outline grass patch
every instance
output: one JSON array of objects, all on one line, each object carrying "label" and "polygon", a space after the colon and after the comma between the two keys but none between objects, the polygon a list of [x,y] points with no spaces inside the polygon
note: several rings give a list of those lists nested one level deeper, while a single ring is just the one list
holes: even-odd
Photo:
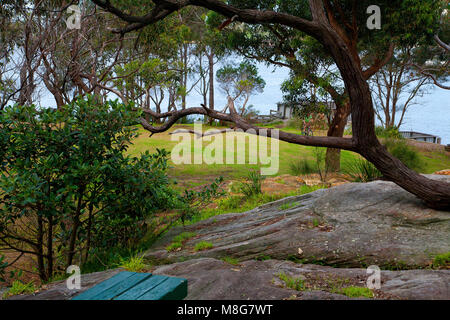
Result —
[{"label": "grass patch", "polygon": [[347,164],[345,171],[351,178],[354,182],[368,182],[373,181],[378,178],[382,176],[381,172],[370,162],[363,158],[359,156],[358,158]]},{"label": "grass patch", "polygon": [[433,260],[433,267],[439,268],[442,267],[450,267],[450,252],[447,252],[447,253],[436,255]]},{"label": "grass patch", "polygon": [[309,161],[307,159],[301,158],[300,158],[289,163],[289,170],[292,175],[297,176],[308,174],[316,173],[317,171],[313,164]]},{"label": "grass patch", "polygon": [[221,260],[229,264],[234,265],[239,265],[239,260],[235,258],[231,257],[224,257],[222,258],[221,259]]},{"label": "grass patch", "polygon": [[258,261],[262,261],[271,260],[272,258],[272,257],[268,255],[260,254],[259,256],[254,259]]},{"label": "grass patch", "polygon": [[199,252],[197,251],[202,251],[207,250],[213,248],[213,244],[209,242],[205,241],[200,241],[202,242],[197,243],[194,248],[194,251]]},{"label": "grass patch", "polygon": [[177,251],[176,250],[183,247],[184,242],[196,236],[196,233],[192,232],[183,232],[183,233],[173,238],[173,242],[165,248],[169,252]]},{"label": "grass patch", "polygon": [[280,273],[277,275],[280,280],[284,282],[286,287],[297,291],[302,291],[306,289],[305,283],[303,279],[299,278],[290,277],[284,273]]},{"label": "grass patch", "polygon": [[144,262],[144,255],[142,254],[140,255],[134,255],[126,259],[121,259],[121,261],[118,267],[123,268],[128,271],[133,272],[139,272],[145,269],[147,266]]},{"label": "grass patch", "polygon": [[3,298],[7,298],[12,296],[24,294],[30,294],[34,293],[37,289],[33,281],[32,281],[28,283],[24,283],[18,280],[15,280],[12,284],[12,286],[3,294]]},{"label": "grass patch", "polygon": [[280,208],[281,211],[287,210],[292,208],[296,206],[295,205],[298,203],[286,203],[280,206]]},{"label": "grass patch", "polygon": [[371,298],[375,297],[371,289],[365,287],[361,287],[351,286],[349,287],[342,288],[336,291],[335,293],[337,293],[342,294],[348,297],[353,298],[363,297],[367,298]]},{"label": "grass patch", "polygon": [[[186,181],[188,177],[217,176],[223,176],[227,178],[242,178],[246,176],[250,170],[259,170],[259,165],[249,164],[246,158],[246,164],[222,165],[190,164],[175,165],[170,161],[172,167],[169,171],[169,174],[174,177],[183,177]],[[157,148],[164,148],[169,151],[177,144],[177,141],[172,141],[172,137],[169,133],[181,128],[187,128],[192,129],[193,125],[181,125],[177,124],[167,132],[156,134],[149,138],[148,132],[139,127],[140,136],[134,140],[127,153],[133,156],[137,156],[146,151],[155,152]],[[291,173],[290,165],[293,159],[297,159],[300,155],[305,159],[310,159],[310,165],[314,167],[312,162],[314,147],[296,145],[281,141],[279,147],[280,168],[278,175],[288,174]],[[423,168],[420,173],[432,173],[441,170],[446,169],[450,167],[450,158],[445,153],[433,152],[420,152],[420,157],[423,163]],[[341,153],[341,167],[345,169],[347,164],[360,157],[355,153],[343,150]],[[232,152],[235,160],[238,154],[249,154],[248,142],[244,149],[241,145],[233,150],[226,149],[227,152]],[[223,129],[226,127],[212,127],[204,125],[203,130],[214,129]],[[300,133],[299,130],[284,128],[284,132]],[[326,135],[326,132],[318,132],[314,135]],[[204,141],[204,147],[211,142]],[[268,150],[270,151],[270,142]],[[194,146],[191,150],[194,151]]]}]

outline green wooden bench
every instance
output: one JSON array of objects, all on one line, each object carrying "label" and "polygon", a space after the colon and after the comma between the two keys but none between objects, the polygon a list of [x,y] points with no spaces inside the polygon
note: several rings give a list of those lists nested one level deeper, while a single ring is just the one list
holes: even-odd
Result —
[{"label": "green wooden bench", "polygon": [[177,278],[158,275],[153,275],[150,273],[138,273],[125,271],[119,273],[112,277],[98,284],[71,299],[74,300],[179,300],[184,299],[187,295],[187,280],[182,278]]}]

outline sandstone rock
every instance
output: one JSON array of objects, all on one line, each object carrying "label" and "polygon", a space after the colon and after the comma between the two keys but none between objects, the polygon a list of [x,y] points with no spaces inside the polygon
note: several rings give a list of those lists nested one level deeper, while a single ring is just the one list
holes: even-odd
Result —
[{"label": "sandstone rock", "polygon": [[[262,206],[246,213],[221,215],[184,228],[180,227],[171,230],[145,254],[149,260],[164,262],[174,262],[203,257],[219,258],[229,256],[245,260],[261,257],[280,259],[294,259],[306,263],[318,263],[342,267],[358,267],[375,264],[381,267],[391,267],[399,265],[405,268],[423,267],[429,265],[434,255],[450,252],[450,213],[427,208],[419,199],[390,182],[378,181],[370,183],[353,183],[326,190],[320,190],[307,195],[288,198]],[[195,232],[198,236],[187,241],[180,252],[168,252],[164,249],[176,235],[184,231]],[[195,252],[193,248],[198,241],[207,241],[213,244],[213,249]],[[449,176],[431,176],[432,178],[450,181]],[[282,211],[281,206],[287,203],[294,205],[289,209]],[[302,248],[303,254],[298,256],[298,248]]]},{"label": "sandstone rock", "polygon": [[[350,299],[345,295],[338,293],[341,288],[351,286],[365,287],[368,276],[365,269],[340,269],[315,265],[302,265],[287,261],[268,260],[264,261],[247,261],[235,266],[219,260],[207,258],[202,258],[174,264],[157,267],[152,273],[188,279],[188,300],[196,300],[214,299],[221,300],[254,300],[291,299],[310,300],[325,299],[329,300],[342,299]],[[375,299],[450,299],[449,283],[450,277],[450,270],[415,270],[411,271],[381,271],[381,289],[373,291]],[[68,291],[64,282],[50,284],[48,290],[32,295],[14,297],[10,299],[28,300],[35,299],[66,300],[96,284],[112,276],[120,270],[116,269],[82,276],[82,290],[73,292]],[[285,283],[279,278],[280,274],[303,280],[304,290],[298,291],[287,288]]]}]

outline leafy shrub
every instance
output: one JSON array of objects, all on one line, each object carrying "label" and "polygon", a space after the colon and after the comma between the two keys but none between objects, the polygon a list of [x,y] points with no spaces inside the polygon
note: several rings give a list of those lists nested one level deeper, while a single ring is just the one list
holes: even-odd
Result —
[{"label": "leafy shrub", "polygon": [[24,283],[18,280],[15,280],[12,284],[12,286],[4,293],[3,297],[6,298],[17,295],[24,294],[30,294],[34,293],[37,289],[32,281],[28,283]]},{"label": "leafy shrub", "polygon": [[376,126],[375,131],[376,136],[380,138],[397,139],[403,139],[403,137],[400,133],[398,128],[396,127],[386,128],[382,126]]},{"label": "leafy shrub", "polygon": [[213,248],[213,244],[209,242],[205,241],[201,241],[195,245],[194,250],[195,251],[202,251],[207,250]]},{"label": "leafy shrub", "polygon": [[265,178],[265,177],[261,175],[259,171],[250,171],[246,178],[246,182],[240,184],[240,192],[245,195],[243,196],[250,197],[251,197],[255,195],[262,194],[262,182]]},{"label": "leafy shrub", "polygon": [[223,177],[219,177],[210,185],[204,186],[202,190],[198,192],[191,190],[185,190],[184,196],[181,198],[182,208],[181,220],[184,226],[186,220],[191,220],[195,214],[202,210],[205,206],[209,205],[213,200],[225,194],[223,189],[220,187],[223,181]]},{"label": "leafy shrub", "polygon": [[382,176],[381,172],[370,162],[363,158],[359,157],[347,164],[347,168],[343,171],[351,177],[353,181],[358,182],[368,182],[373,181]]},{"label": "leafy shrub", "polygon": [[291,174],[295,176],[297,176],[305,174],[311,174],[316,172],[317,171],[314,167],[314,165],[310,163],[307,159],[301,158],[300,158],[289,163],[289,169]]},{"label": "leafy shrub", "polygon": [[4,261],[4,258],[6,258],[2,255],[0,255],[0,282],[5,282],[5,270],[8,265],[8,263]]},{"label": "leafy shrub", "polygon": [[[39,109],[34,106],[21,106],[7,107],[0,114],[0,150],[0,245],[21,252],[27,250],[39,257],[39,252],[49,252],[38,260],[39,277],[45,281],[52,278],[55,267],[64,269],[74,261],[88,262],[91,252],[119,247],[133,247],[147,230],[150,217],[159,210],[179,206],[180,198],[170,187],[166,171],[168,167],[166,150],[157,150],[156,154],[145,153],[138,158],[124,155],[132,139],[137,136],[136,120],[139,116],[131,106],[124,106],[115,101],[99,105],[95,99],[79,100],[58,110]],[[17,227],[26,223],[30,233],[17,233]],[[37,245],[28,246],[29,242]]]},{"label": "leafy shrub", "polygon": [[391,154],[397,158],[405,164],[409,168],[416,171],[420,171],[423,167],[423,163],[418,152],[411,146],[407,144],[406,140],[386,139],[383,144]]},{"label": "leafy shrub", "polygon": [[146,264],[144,262],[144,255],[142,254],[140,255],[134,255],[126,259],[121,258],[121,260],[119,266],[120,267],[132,272],[139,272],[146,268]]}]

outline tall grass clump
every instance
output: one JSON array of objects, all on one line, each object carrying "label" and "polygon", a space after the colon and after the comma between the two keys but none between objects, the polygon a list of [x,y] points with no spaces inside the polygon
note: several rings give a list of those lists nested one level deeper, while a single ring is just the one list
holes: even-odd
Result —
[{"label": "tall grass clump", "polygon": [[423,167],[423,163],[418,151],[413,147],[407,144],[406,140],[390,139],[386,139],[383,144],[391,154],[397,158],[405,164],[409,168],[416,171],[420,171]]},{"label": "tall grass clump", "polygon": [[265,177],[261,175],[259,171],[252,171],[247,175],[246,179],[247,181],[240,184],[239,191],[247,197],[251,197],[260,194],[262,194],[262,183],[265,178]]},{"label": "tall grass clump", "polygon": [[289,169],[291,174],[295,176],[297,176],[307,174],[311,174],[316,172],[316,170],[314,166],[311,162],[306,159],[302,158],[299,158],[289,163]]},{"label": "tall grass clump", "polygon": [[343,171],[350,176],[353,181],[358,182],[369,182],[373,181],[382,176],[381,172],[370,162],[363,158],[359,157],[347,164],[347,168]]}]

